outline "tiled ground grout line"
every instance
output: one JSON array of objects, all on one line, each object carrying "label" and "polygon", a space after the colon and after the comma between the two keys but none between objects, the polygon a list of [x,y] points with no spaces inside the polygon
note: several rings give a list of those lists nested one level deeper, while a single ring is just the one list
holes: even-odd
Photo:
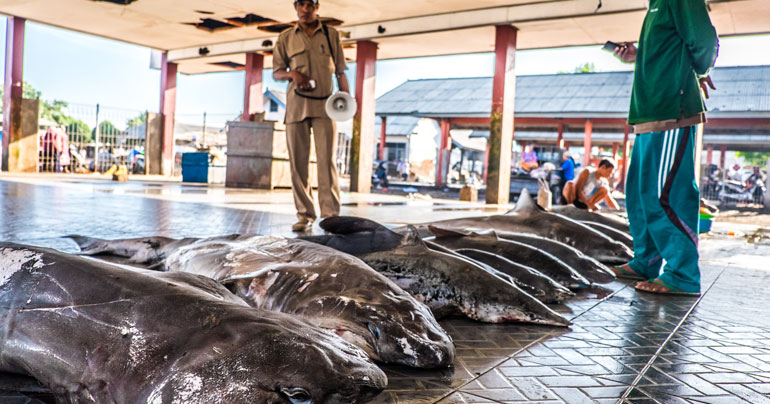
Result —
[{"label": "tiled ground grout line", "polygon": [[669,342],[682,326],[701,301],[719,280],[729,265],[729,263],[722,268],[719,274],[704,293],[702,293],[679,322],[675,328],[670,332],[668,336],[661,344],[657,350],[650,359],[640,371],[638,375],[615,404],[622,404],[627,399],[629,395],[636,387],[640,382],[643,377],[652,366]]},{"label": "tiled ground grout line", "polygon": [[[507,361],[510,360],[518,354],[528,349],[533,346],[543,342],[548,339],[552,337],[549,333],[535,340],[523,347],[522,347],[512,354],[506,357],[485,371],[478,374],[461,385],[442,396],[433,401],[434,404],[439,402],[452,395],[452,394],[459,393],[461,389],[477,380],[478,379],[492,371]],[[491,400],[487,398],[487,400]]]},{"label": "tiled ground grout line", "polygon": [[[433,403],[437,403],[456,393],[460,393],[461,389],[492,371],[507,361],[512,359],[521,352],[525,351],[531,347],[540,343],[546,339],[550,339],[551,335],[546,335],[542,337],[517,350],[517,351],[503,359],[498,363],[492,366],[485,371],[478,374],[474,377],[446,394],[433,401]],[[619,289],[602,299],[579,314],[573,317],[570,321],[574,320],[596,307],[600,304],[610,299],[622,291],[628,288],[630,286],[626,285],[624,287]],[[491,400],[489,398],[481,397],[487,400]],[[471,393],[467,393],[472,395],[476,396]]]},{"label": "tiled ground grout line", "polygon": [[615,291],[609,295],[603,298],[579,314],[575,316],[570,319],[570,322],[572,322],[583,315],[587,313],[602,303],[612,298],[622,291],[626,290],[629,286],[630,285],[625,285],[625,286]]}]

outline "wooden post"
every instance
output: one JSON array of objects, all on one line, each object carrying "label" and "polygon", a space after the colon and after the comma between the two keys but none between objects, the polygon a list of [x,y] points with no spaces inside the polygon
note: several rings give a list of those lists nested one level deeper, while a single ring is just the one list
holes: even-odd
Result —
[{"label": "wooden post", "polygon": [[245,78],[244,104],[242,118],[243,121],[251,121],[253,115],[263,112],[264,108],[263,82],[264,55],[256,53],[246,53]]},{"label": "wooden post", "polygon": [[585,121],[584,152],[584,167],[590,166],[591,162],[592,144],[591,140],[592,134],[592,123],[590,119]]},{"label": "wooden post", "polygon": [[515,57],[517,34],[517,29],[509,25],[496,26],[495,54],[496,52],[495,73],[493,81],[492,108],[490,122],[489,151],[487,181],[487,187],[485,196],[487,204],[507,204],[510,196],[510,170],[512,146],[514,129],[514,109],[516,76],[515,75]]},{"label": "wooden post", "polygon": [[3,100],[3,113],[2,156],[1,171],[9,171],[10,165],[10,143],[22,140],[22,121],[23,75],[24,40],[26,19],[17,17],[7,17],[4,89]]},{"label": "wooden post", "polygon": [[173,175],[174,161],[174,134],[175,116],[176,96],[177,64],[168,61],[168,53],[164,52],[162,57],[160,109],[160,113],[163,117],[162,148],[162,175],[169,176]]},{"label": "wooden post", "polygon": [[350,192],[369,193],[371,190],[371,185],[375,108],[375,73],[377,53],[377,44],[370,41],[357,41],[357,57],[356,61],[357,67],[355,92],[358,108],[353,123],[353,134],[351,143],[350,164]]},{"label": "wooden post", "polygon": [[381,120],[381,130],[378,157],[379,161],[384,159],[384,151],[386,142],[387,132],[387,117],[382,115]]},{"label": "wooden post", "polygon": [[448,164],[449,154],[448,150],[451,150],[450,134],[451,130],[451,125],[448,119],[442,119],[440,122],[440,128],[441,132],[440,143],[438,150],[438,165],[436,171],[436,184],[440,186],[445,185],[448,171],[445,167]]}]

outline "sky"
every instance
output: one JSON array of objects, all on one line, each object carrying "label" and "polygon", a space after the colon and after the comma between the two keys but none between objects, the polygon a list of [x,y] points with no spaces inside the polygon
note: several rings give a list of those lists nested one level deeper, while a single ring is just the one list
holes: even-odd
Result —
[{"label": "sky", "polygon": [[[126,116],[144,111],[158,111],[160,91],[160,71],[149,68],[151,49],[29,22],[26,26],[25,43],[24,80],[40,91],[44,100],[65,100],[75,108],[90,109],[97,103],[116,115]],[[180,122],[201,124],[205,111],[209,125],[218,125],[236,117],[242,109],[244,72],[228,72],[189,76],[180,74],[177,83],[177,118]],[[465,55],[377,61],[376,96],[381,95],[410,79],[492,76],[494,71],[494,55],[490,53]],[[519,51],[516,56],[516,71],[518,75],[549,74],[571,70],[585,63],[593,63],[597,71],[631,70],[633,66],[619,61],[599,46]],[[770,63],[770,35],[724,38],[720,42],[720,54],[716,66],[761,65]],[[284,89],[286,84],[273,81],[271,70],[265,70],[265,88]],[[6,19],[0,17],[0,43],[5,44]],[[349,64],[348,74],[350,83],[354,82],[355,64]],[[0,56],[4,63],[5,51]]]}]

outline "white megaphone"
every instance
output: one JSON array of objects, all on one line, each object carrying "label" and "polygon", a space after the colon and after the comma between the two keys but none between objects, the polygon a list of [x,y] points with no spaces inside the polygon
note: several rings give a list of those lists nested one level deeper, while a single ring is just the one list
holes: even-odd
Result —
[{"label": "white megaphone", "polygon": [[357,101],[346,92],[337,92],[328,98],[325,105],[325,109],[327,114],[332,120],[340,122],[347,121],[353,118],[357,110]]}]

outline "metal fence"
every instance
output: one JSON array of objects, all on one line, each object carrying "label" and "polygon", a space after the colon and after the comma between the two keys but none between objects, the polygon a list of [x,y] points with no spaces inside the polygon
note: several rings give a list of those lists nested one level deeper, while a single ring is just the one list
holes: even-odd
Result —
[{"label": "metal fence", "polygon": [[130,173],[145,174],[144,154],[146,142],[146,111],[133,110],[89,105],[54,102],[47,104],[56,106],[56,111],[41,114],[39,138],[39,172],[81,173],[96,172],[104,173],[114,166],[126,165]]},{"label": "metal fence", "polygon": [[761,169],[724,170],[711,163],[704,168],[700,186],[701,197],[714,204],[723,207],[735,207],[760,208],[764,207],[766,188],[766,174]]}]

